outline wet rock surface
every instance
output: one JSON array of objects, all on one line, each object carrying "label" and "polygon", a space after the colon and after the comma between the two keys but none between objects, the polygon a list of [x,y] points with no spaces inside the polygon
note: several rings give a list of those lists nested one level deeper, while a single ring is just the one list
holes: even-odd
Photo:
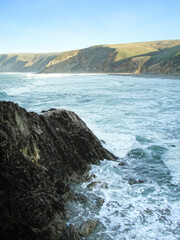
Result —
[{"label": "wet rock surface", "polygon": [[98,221],[89,219],[83,223],[82,224],[80,227],[80,232],[79,230],[80,235],[84,237],[87,236],[93,232],[96,228],[98,224]]},{"label": "wet rock surface", "polygon": [[119,162],[118,165],[122,167],[126,165],[126,163],[124,162]]},{"label": "wet rock surface", "polygon": [[63,233],[60,239],[61,240],[80,240],[81,238],[79,228],[77,225],[70,224],[67,228]]},{"label": "wet rock surface", "polygon": [[[75,113],[64,110],[52,110],[40,115],[26,110],[11,102],[0,102],[0,213],[0,239],[28,240],[37,239],[37,240],[64,239],[65,235],[71,239],[79,238],[76,227],[67,228],[66,223],[69,216],[64,204],[67,199],[71,197],[70,185],[72,181],[77,182],[83,181],[86,177],[91,164],[98,164],[100,160],[107,159],[116,159],[113,155],[103,148],[100,142],[94,134],[88,129],[86,125]],[[74,238],[70,236],[73,231]]]},{"label": "wet rock surface", "polygon": [[98,184],[102,182],[99,181],[95,181],[91,182],[91,183],[87,185],[87,188],[90,190],[94,189],[92,188],[94,187]]},{"label": "wet rock surface", "polygon": [[146,181],[142,179],[139,179],[129,178],[128,181],[129,184],[131,185],[144,183]]},{"label": "wet rock surface", "polygon": [[99,196],[96,200],[96,207],[99,208],[104,204],[104,199],[100,197]]}]

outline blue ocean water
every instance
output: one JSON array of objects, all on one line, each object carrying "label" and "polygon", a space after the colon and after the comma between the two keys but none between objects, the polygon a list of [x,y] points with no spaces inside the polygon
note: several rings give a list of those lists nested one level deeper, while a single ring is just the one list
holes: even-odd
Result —
[{"label": "blue ocean water", "polygon": [[[92,166],[91,173],[96,175],[95,180],[99,183],[92,189],[87,189],[88,182],[73,187],[75,191],[85,194],[89,200],[89,204],[68,202],[67,206],[70,212],[70,222],[81,224],[85,219],[92,218],[100,221],[97,230],[86,239],[95,240],[128,240],[132,239],[141,240],[174,240],[180,239],[180,93],[180,79],[174,79],[159,77],[139,77],[116,75],[103,75],[83,74],[79,75],[65,74],[43,74],[21,73],[0,73],[0,100],[13,101],[30,111],[40,112],[51,108],[63,108],[76,112],[99,138],[103,140],[103,145],[120,158],[116,162],[104,160],[100,166]],[[100,197],[105,200],[101,207],[96,207],[96,201]]]}]

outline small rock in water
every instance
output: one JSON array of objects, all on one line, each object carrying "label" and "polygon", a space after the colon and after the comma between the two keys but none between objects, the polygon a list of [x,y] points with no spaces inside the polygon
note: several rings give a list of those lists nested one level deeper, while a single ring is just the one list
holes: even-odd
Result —
[{"label": "small rock in water", "polygon": [[145,181],[146,180],[138,179],[138,180],[131,178],[129,178],[128,182],[130,185],[144,183]]},{"label": "small rock in water", "polygon": [[153,210],[152,210],[148,208],[144,210],[146,211],[145,212],[150,215],[153,215]]},{"label": "small rock in water", "polygon": [[105,144],[107,143],[103,140],[99,140],[104,144]]},{"label": "small rock in water", "polygon": [[87,185],[87,188],[91,190],[91,189],[99,183],[102,183],[98,181],[93,181],[95,182],[91,182],[91,183]]},{"label": "small rock in water", "polygon": [[108,184],[107,183],[103,183],[99,186],[102,188],[108,189]]},{"label": "small rock in water", "polygon": [[94,174],[91,175],[92,178],[96,178],[96,175]]},{"label": "small rock in water", "polygon": [[120,166],[125,166],[126,165],[125,162],[121,162],[117,164]]},{"label": "small rock in water", "polygon": [[102,206],[104,202],[104,199],[100,197],[98,197],[96,201],[96,207],[98,207],[98,208]]},{"label": "small rock in water", "polygon": [[98,221],[89,219],[88,220],[81,224],[79,233],[81,233],[79,234],[83,237],[87,236],[93,232],[96,228],[98,224]]},{"label": "small rock in water", "polygon": [[94,174],[92,174],[88,176],[85,180],[86,182],[87,180],[87,182],[92,180],[92,179],[96,178],[96,175]]}]

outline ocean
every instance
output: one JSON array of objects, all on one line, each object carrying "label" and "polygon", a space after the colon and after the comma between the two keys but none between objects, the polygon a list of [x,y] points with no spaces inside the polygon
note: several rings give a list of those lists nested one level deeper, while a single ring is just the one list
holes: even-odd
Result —
[{"label": "ocean", "polygon": [[[84,194],[88,199],[88,203],[78,202],[67,202],[70,218],[67,224],[74,223],[79,225],[88,218],[99,220],[98,228],[86,239],[91,240],[165,240],[180,240],[180,234],[180,79],[167,77],[149,77],[145,76],[139,77],[127,75],[87,74],[44,74],[22,73],[0,73],[0,100],[11,101],[15,102],[29,111],[33,111],[39,113],[50,108],[62,108],[76,112],[86,123],[102,142],[103,146],[109,150],[118,157],[118,161],[111,161],[103,160],[99,166],[92,166],[91,173],[95,175],[94,181],[98,181],[92,189],[87,188],[89,182],[72,186],[74,191]],[[103,199],[103,206],[96,206],[97,199]]]}]

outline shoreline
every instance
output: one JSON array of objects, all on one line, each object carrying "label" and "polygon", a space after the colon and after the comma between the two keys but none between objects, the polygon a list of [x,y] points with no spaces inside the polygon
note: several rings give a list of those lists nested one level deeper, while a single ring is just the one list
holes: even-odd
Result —
[{"label": "shoreline", "polygon": [[122,73],[100,72],[90,72],[84,73],[86,72],[78,73],[57,73],[59,72],[55,73],[56,72],[50,73],[41,73],[43,72],[39,73],[38,72],[35,74],[54,74],[71,75],[114,75],[125,76],[140,77],[144,77],[153,78],[158,77],[158,78],[160,77],[167,78],[171,77],[169,78],[179,78],[180,80],[180,75],[172,75],[164,74],[148,73]]},{"label": "shoreline", "polygon": [[165,74],[147,73],[116,73],[106,72],[102,72],[96,73],[98,72],[84,73],[86,72],[78,73],[62,73],[54,72],[50,73],[36,72],[0,72],[0,74],[34,74],[47,75],[107,75],[112,76],[110,75],[123,76],[127,76],[145,78],[165,78],[180,79],[180,75],[171,75]]},{"label": "shoreline", "polygon": [[138,74],[134,73],[116,73],[118,74],[114,73],[108,73],[108,75],[116,75],[125,76],[140,77],[145,78],[143,77],[148,78],[167,78],[180,79],[180,75],[178,76],[179,75],[174,75],[160,74],[156,74],[150,73],[152,74],[148,73],[136,73]]}]

